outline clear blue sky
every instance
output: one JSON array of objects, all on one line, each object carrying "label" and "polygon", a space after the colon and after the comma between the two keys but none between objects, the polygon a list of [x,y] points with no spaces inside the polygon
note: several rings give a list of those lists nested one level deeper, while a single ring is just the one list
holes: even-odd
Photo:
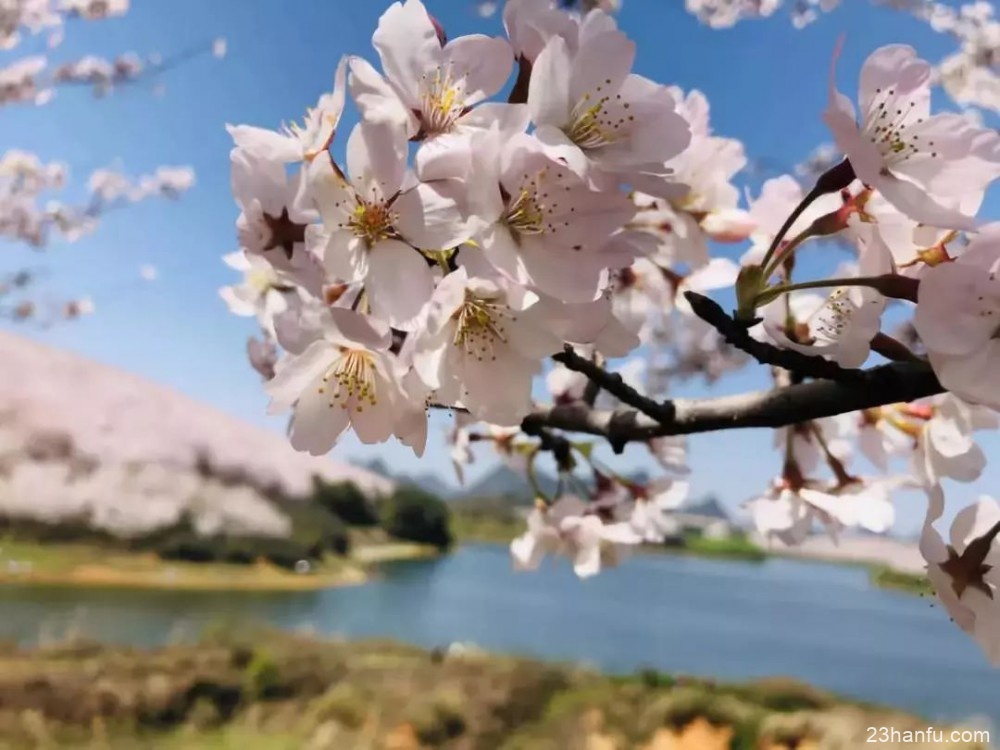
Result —
[{"label": "clear blue sky", "polygon": [[[81,182],[92,169],[118,160],[133,174],[164,164],[192,164],[199,184],[178,203],[150,202],[109,216],[96,234],[72,245],[55,245],[45,256],[6,247],[0,258],[0,271],[25,265],[48,267],[50,292],[93,295],[99,312],[87,320],[46,331],[19,328],[23,333],[141,374],[252,421],[281,430],[284,422],[264,417],[265,399],[256,374],[244,363],[244,342],[255,329],[253,321],[229,315],[216,290],[235,278],[218,257],[235,249],[235,207],[230,197],[227,122],[275,127],[283,120],[295,120],[330,84],[341,53],[364,54],[375,60],[369,39],[386,4],[377,0],[136,0],[125,19],[70,25],[65,43],[52,55],[56,61],[91,52],[108,55],[128,50],[170,53],[221,35],[229,40],[229,56],[221,62],[205,56],[165,76],[166,96],[155,97],[149,87],[138,87],[95,102],[86,91],[64,91],[46,108],[5,108],[0,116],[0,143],[69,162]],[[907,16],[854,0],[805,30],[796,32],[783,16],[718,32],[702,26],[684,12],[682,0],[626,0],[619,23],[638,43],[637,71],[661,82],[700,89],[709,95],[715,132],[743,139],[749,155],[791,165],[828,137],[820,121],[831,54],[838,35],[848,35],[840,69],[843,87],[853,98],[860,62],[877,46],[892,42],[911,43],[932,62],[948,53],[951,42]],[[753,431],[692,438],[695,492],[716,492],[731,505],[763,486],[778,466],[768,431]],[[397,446],[366,449],[349,440],[334,451],[341,459],[379,454],[399,467],[451,473],[437,430],[422,463]],[[480,19],[471,0],[426,0],[452,37],[475,31],[500,34],[500,18]],[[764,368],[752,367],[718,387],[719,394],[766,386]],[[964,500],[996,487],[1000,469],[993,467],[974,490],[957,488],[952,497]],[[152,286],[136,281],[140,264],[156,264],[162,277]],[[1000,462],[1000,440],[989,438],[985,447]],[[996,218],[999,206],[995,190],[984,211]]]}]

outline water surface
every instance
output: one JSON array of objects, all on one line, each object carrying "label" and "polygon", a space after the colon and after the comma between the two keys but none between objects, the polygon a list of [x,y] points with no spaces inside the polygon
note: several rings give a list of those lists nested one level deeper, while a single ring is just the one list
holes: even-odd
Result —
[{"label": "water surface", "polygon": [[465,640],[489,649],[558,660],[584,661],[610,671],[630,672],[643,667],[725,678],[789,675],[845,694],[901,707],[937,720],[987,716],[1000,725],[1000,672],[991,669],[975,644],[950,623],[944,611],[922,597],[872,588],[864,569],[777,559],[758,564],[668,556],[638,556],[590,581],[579,582],[565,564],[554,564],[534,574],[515,574],[503,547],[468,546],[443,559],[388,566],[384,577],[360,588],[272,594],[92,590],[80,589],[0,588],[0,636],[28,643],[60,636],[68,630],[109,642],[148,645],[197,636],[207,625],[224,621],[262,623],[289,629],[309,628],[323,634],[390,637],[430,647]]}]

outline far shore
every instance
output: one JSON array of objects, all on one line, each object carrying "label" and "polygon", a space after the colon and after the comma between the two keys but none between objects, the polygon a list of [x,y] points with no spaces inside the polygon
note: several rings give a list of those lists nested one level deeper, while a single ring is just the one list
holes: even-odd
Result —
[{"label": "far shore", "polygon": [[359,585],[371,580],[375,567],[384,563],[436,557],[439,553],[433,546],[404,542],[357,546],[347,558],[329,556],[305,573],[294,572],[263,561],[248,565],[179,562],[161,559],[152,553],[132,553],[86,544],[42,544],[0,539],[0,585],[147,590],[280,592],[285,591],[310,591]]}]

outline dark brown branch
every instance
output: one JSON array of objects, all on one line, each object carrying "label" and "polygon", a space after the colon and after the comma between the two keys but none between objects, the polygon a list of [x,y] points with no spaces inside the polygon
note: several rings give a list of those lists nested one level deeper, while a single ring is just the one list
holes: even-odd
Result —
[{"label": "dark brown branch", "polygon": [[659,436],[700,433],[728,429],[783,427],[801,422],[898,402],[906,402],[943,392],[943,388],[928,365],[914,363],[894,363],[856,372],[849,381],[817,380],[775,390],[705,399],[678,399],[658,405],[662,415],[657,419],[633,409],[595,411],[583,403],[560,405],[538,410],[525,418],[522,427],[526,432],[544,427],[591,434],[606,438],[616,452],[621,452],[628,442],[646,441]]},{"label": "dark brown branch", "polygon": [[786,350],[754,338],[749,334],[746,326],[730,317],[719,305],[709,298],[691,291],[683,293],[696,314],[711,325],[724,337],[725,341],[755,358],[760,363],[781,367],[802,376],[847,382],[856,382],[864,379],[865,371],[845,368],[821,357],[807,355],[791,350]]},{"label": "dark brown branch", "polygon": [[566,345],[563,352],[553,355],[553,359],[569,369],[583,374],[591,381],[625,404],[656,420],[669,419],[671,412],[669,404],[662,404],[641,394],[626,383],[619,374],[607,371],[594,362],[577,354],[571,345]]}]

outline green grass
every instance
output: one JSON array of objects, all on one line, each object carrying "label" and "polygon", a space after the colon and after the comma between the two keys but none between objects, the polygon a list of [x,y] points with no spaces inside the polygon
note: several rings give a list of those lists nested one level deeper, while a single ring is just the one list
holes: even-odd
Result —
[{"label": "green grass", "polygon": [[525,521],[512,515],[495,514],[454,509],[451,520],[451,527],[456,538],[460,542],[469,542],[506,544],[524,532]]},{"label": "green grass", "polygon": [[730,537],[721,539],[715,539],[697,536],[686,537],[681,551],[690,554],[705,557],[714,557],[759,562],[765,560],[768,556],[767,552],[739,534]]},{"label": "green grass", "polygon": [[880,588],[900,591],[922,596],[932,596],[934,592],[930,582],[925,575],[909,573],[895,570],[885,566],[874,565],[869,567],[869,578],[872,584]]},{"label": "green grass", "polygon": [[93,543],[40,543],[1,538],[0,543],[0,584],[27,585],[204,590],[310,590],[362,583],[366,580],[368,567],[384,562],[425,557],[433,553],[426,545],[390,541],[380,544],[359,545],[347,559],[329,554],[307,574],[299,574],[265,562],[248,565],[221,563],[196,563],[163,560],[152,553],[130,552]]}]

